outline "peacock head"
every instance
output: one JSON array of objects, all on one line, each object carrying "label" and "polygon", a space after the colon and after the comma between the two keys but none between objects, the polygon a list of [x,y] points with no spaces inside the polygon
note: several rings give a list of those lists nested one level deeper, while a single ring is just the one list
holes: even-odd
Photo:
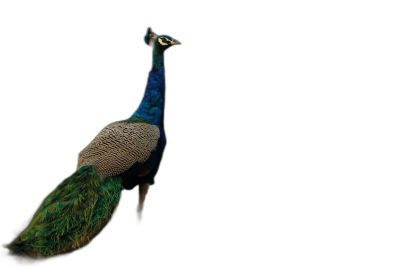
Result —
[{"label": "peacock head", "polygon": [[155,40],[155,44],[154,44],[159,50],[164,51],[168,48],[174,45],[181,44],[180,42],[175,39],[174,39],[171,37],[166,35],[162,35],[158,36],[158,35],[151,31],[151,28],[148,28],[147,33],[145,37],[145,40],[146,44],[150,45],[150,40]]}]

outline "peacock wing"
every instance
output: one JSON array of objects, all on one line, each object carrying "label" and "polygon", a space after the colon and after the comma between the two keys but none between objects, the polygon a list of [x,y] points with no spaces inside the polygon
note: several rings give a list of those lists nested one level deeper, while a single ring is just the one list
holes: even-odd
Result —
[{"label": "peacock wing", "polygon": [[116,176],[124,172],[137,162],[142,163],[146,161],[150,156],[151,152],[156,148],[160,135],[160,131],[158,127],[152,124],[141,122],[137,123],[121,122],[114,122],[105,127],[94,139],[87,147],[80,152],[78,162],[78,169],[83,166],[92,165],[95,169],[99,176],[103,178]]}]

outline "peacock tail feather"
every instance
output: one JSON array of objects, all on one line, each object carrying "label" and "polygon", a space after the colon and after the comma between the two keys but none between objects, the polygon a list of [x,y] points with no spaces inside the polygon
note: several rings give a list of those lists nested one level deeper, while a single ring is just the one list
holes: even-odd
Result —
[{"label": "peacock tail feather", "polygon": [[29,225],[12,243],[7,246],[12,253],[35,258],[42,257],[47,257],[72,251],[86,245],[96,235],[100,232],[110,219],[119,201],[121,193],[121,177],[101,178],[96,172],[92,165],[82,167],[71,176],[63,181],[43,202],[35,214]]}]

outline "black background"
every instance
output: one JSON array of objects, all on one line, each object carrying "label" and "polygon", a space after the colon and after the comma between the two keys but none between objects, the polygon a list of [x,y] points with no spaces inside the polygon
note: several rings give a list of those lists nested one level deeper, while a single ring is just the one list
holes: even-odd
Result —
[{"label": "black background", "polygon": [[[134,21],[138,13],[129,14],[110,11],[62,14],[58,12],[36,15],[25,9],[25,13],[16,12],[4,23],[2,57],[2,95],[1,99],[3,152],[2,207],[2,223],[1,244],[7,244],[27,227],[41,201],[62,180],[76,170],[78,153],[108,124],[131,116],[141,101],[152,61],[151,49],[144,44],[143,37],[149,25],[158,34],[167,34],[181,42],[181,46],[169,49],[165,56],[167,100],[165,126],[167,138],[167,147],[159,173],[146,201],[143,225],[137,226],[133,217],[137,195],[136,191],[124,192],[120,205],[111,223],[95,241],[86,248],[71,255],[39,264],[44,266],[111,263],[116,265],[154,262],[175,263],[189,259],[194,262],[228,258],[240,248],[242,252],[235,258],[248,258],[250,254],[243,252],[243,241],[255,225],[243,229],[250,211],[245,203],[248,192],[256,183],[245,181],[256,164],[246,165],[245,161],[255,156],[242,151],[243,139],[256,139],[260,128],[249,119],[258,113],[255,108],[249,111],[241,108],[249,100],[251,105],[257,96],[246,97],[249,92],[242,91],[243,75],[238,68],[248,56],[246,35],[232,36],[229,31],[244,33],[244,25],[238,23],[230,28],[224,18],[213,21],[206,15],[198,20],[188,17],[177,17],[167,12],[156,11],[148,20]],[[3,252],[2,257],[9,265],[15,264]],[[243,128],[252,130],[250,136],[243,132]],[[227,43],[220,47],[223,38]],[[245,64],[245,69],[252,67]]]}]

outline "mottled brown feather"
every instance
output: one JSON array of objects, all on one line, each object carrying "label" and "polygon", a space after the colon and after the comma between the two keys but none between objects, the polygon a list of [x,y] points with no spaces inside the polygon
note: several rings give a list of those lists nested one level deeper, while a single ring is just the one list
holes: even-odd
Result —
[{"label": "mottled brown feather", "polygon": [[78,169],[87,165],[93,165],[98,175],[103,178],[119,175],[129,169],[134,163],[138,162],[143,163],[149,158],[151,152],[156,148],[158,140],[160,137],[160,132],[158,127],[154,125],[146,123],[138,123],[114,122],[105,127],[94,139],[88,146],[79,153],[78,165]]}]

